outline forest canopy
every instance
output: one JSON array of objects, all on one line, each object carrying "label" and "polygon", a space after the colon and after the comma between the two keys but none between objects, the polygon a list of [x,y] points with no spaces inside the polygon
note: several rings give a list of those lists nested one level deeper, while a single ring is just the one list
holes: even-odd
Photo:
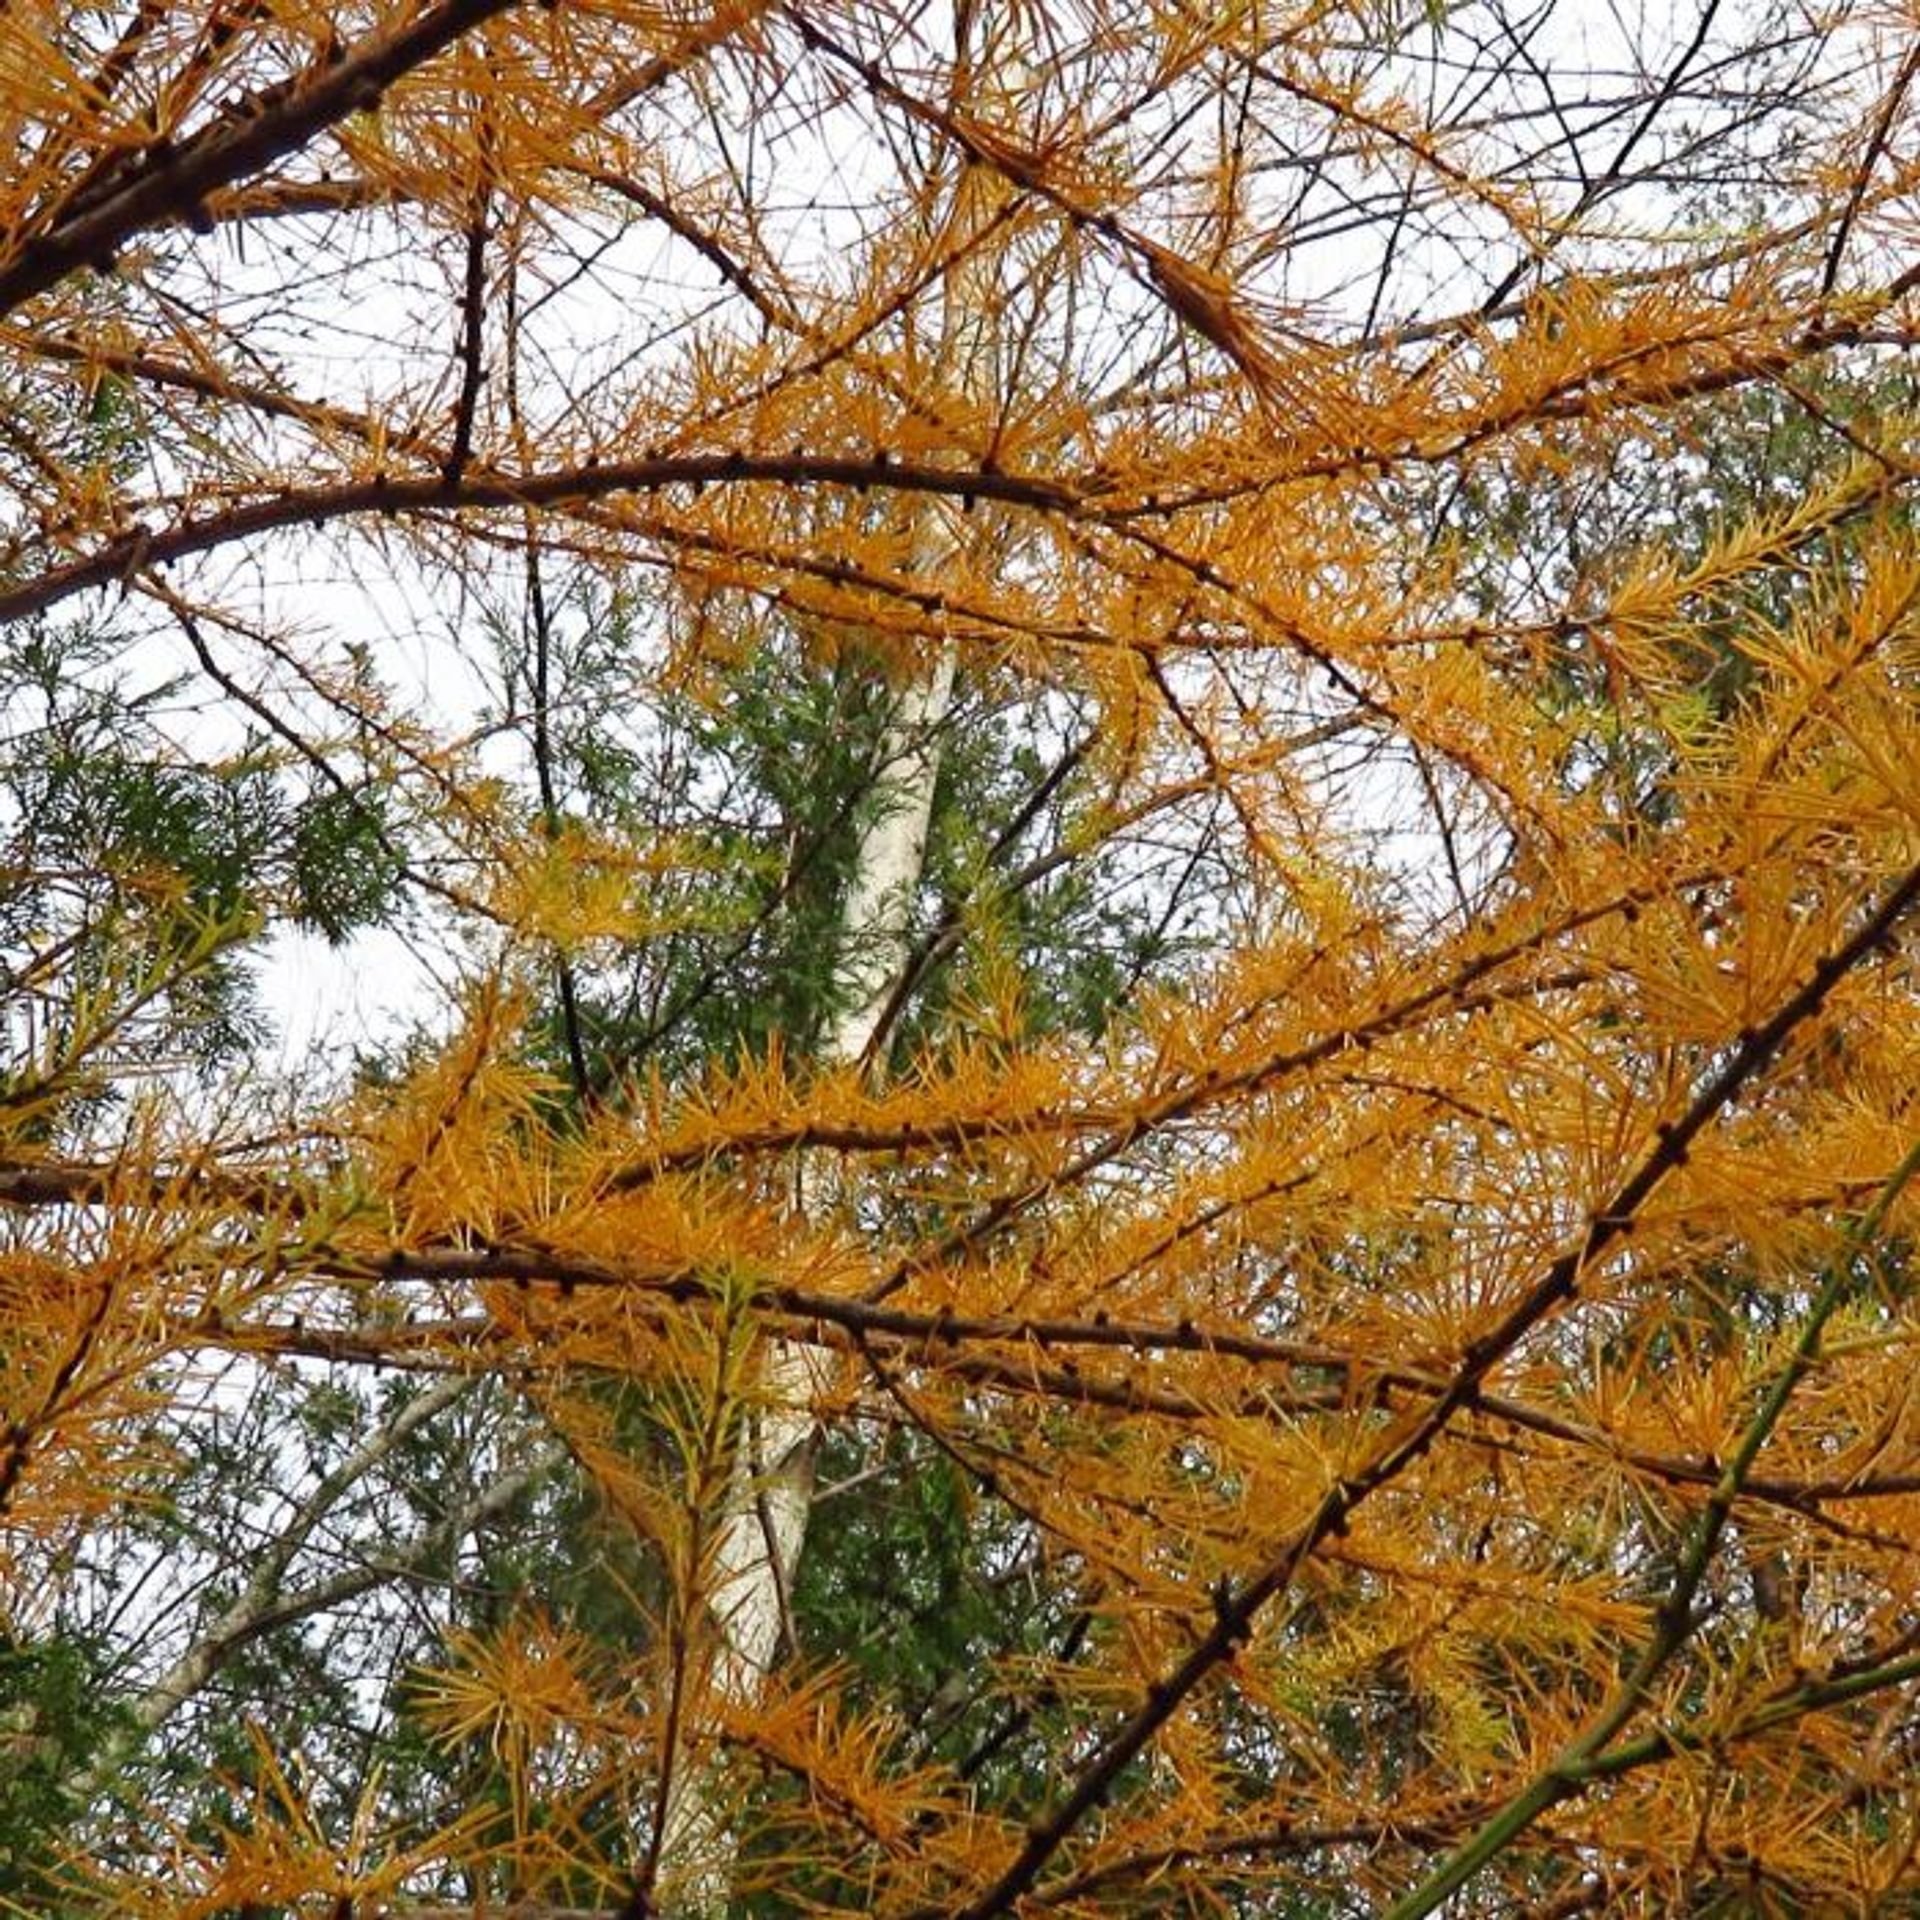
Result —
[{"label": "forest canopy", "polygon": [[723,1920],[723,1916],[1783,1914],[1920,1912],[1920,1311],[1910,1293],[1920,1160],[1920,469],[1920,20],[1907,5],[1711,0],[1604,13],[1573,0],[919,6],[888,0],[13,0],[0,32],[0,1910],[72,1920]]}]

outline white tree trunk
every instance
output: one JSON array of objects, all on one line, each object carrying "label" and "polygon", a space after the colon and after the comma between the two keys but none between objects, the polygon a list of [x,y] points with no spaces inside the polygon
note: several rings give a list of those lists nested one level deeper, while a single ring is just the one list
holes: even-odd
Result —
[{"label": "white tree trunk", "polygon": [[[803,1540],[811,1499],[815,1393],[823,1381],[817,1349],[778,1340],[770,1342],[761,1367],[762,1404],[751,1411],[733,1462],[728,1502],[714,1548],[711,1606],[722,1642],[713,1677],[723,1697],[734,1702],[754,1697],[783,1638],[791,1576]],[[951,697],[956,662],[951,642],[942,638],[930,672],[899,694],[885,732],[872,799],[874,814],[860,840],[843,910],[837,993],[840,1003],[820,1048],[822,1063],[835,1068],[859,1063],[873,1039],[907,958],[913,897],[922,875],[940,759],[940,731]],[[819,1166],[801,1170],[801,1205],[809,1211],[832,1203],[832,1183]]]},{"label": "white tree trunk", "polygon": [[[821,1433],[813,1409],[829,1379],[818,1351],[771,1339],[761,1360],[755,1402],[742,1419],[709,1568],[708,1606],[718,1645],[708,1684],[732,1708],[757,1700],[788,1636],[793,1586],[814,1493],[814,1456]],[[860,833],[838,928],[834,1013],[819,1046],[821,1066],[846,1069],[868,1059],[908,959],[914,899],[922,878],[956,663],[951,637],[937,631],[924,670],[897,690],[877,755],[868,821]],[[738,1842],[713,1757],[685,1752],[674,1756],[656,1864],[672,1886],[669,1911],[687,1920],[727,1920]],[[959,394],[983,402],[996,388],[993,334],[998,257],[992,245],[978,244],[946,282],[938,361]],[[1026,79],[1008,19],[984,34],[978,54],[962,45],[959,76],[972,110],[1015,103]],[[924,501],[914,540],[914,570],[925,581],[964,564],[980,532],[952,501]],[[799,1205],[810,1214],[832,1207],[840,1192],[827,1164],[811,1164],[799,1174]],[[1001,185],[976,173],[958,181],[955,212],[985,233],[983,198],[1000,197]]]},{"label": "white tree trunk", "polygon": [[[809,1520],[819,1430],[813,1409],[828,1378],[818,1350],[775,1339],[761,1356],[755,1404],[743,1415],[709,1566],[709,1609],[719,1643],[708,1684],[730,1708],[758,1699],[788,1636],[792,1587]],[[909,956],[913,900],[921,881],[956,669],[954,642],[943,632],[929,635],[931,658],[896,694],[877,757],[866,825],[860,834],[841,914],[836,957],[835,1010],[819,1046],[821,1065],[845,1069],[868,1058]],[[675,1920],[726,1920],[739,1842],[712,1757],[683,1752],[674,1758],[656,1861]],[[955,388],[976,402],[994,390],[992,323],[998,254],[984,243],[969,253],[945,285],[938,361]],[[969,518],[951,500],[923,502],[914,545],[915,572],[924,580],[959,569],[979,535]],[[971,86],[970,105],[1013,102],[1025,78],[1016,54],[988,38],[979,62],[988,82]],[[834,1203],[839,1188],[828,1167],[816,1161],[799,1171],[799,1205],[812,1214]],[[971,195],[999,196],[1000,185],[975,174],[960,181],[960,211],[981,213]]]},{"label": "white tree trunk", "polygon": [[[760,1360],[757,1402],[743,1417],[711,1558],[709,1604],[718,1643],[709,1683],[719,1698],[736,1707],[757,1699],[786,1638],[790,1595],[811,1509],[818,1430],[813,1407],[826,1378],[816,1349],[773,1339]],[[834,1015],[820,1046],[822,1064],[839,1067],[859,1063],[872,1043],[908,956],[912,902],[922,874],[941,755],[941,729],[950,703],[955,672],[954,645],[942,635],[929,670],[897,695],[879,753],[869,822],[860,836],[842,913]],[[683,1753],[671,1781],[658,1858],[676,1882],[671,1911],[690,1920],[725,1920],[737,1843],[725,1805],[715,1794],[712,1767]],[[801,1204],[810,1211],[830,1203],[833,1186],[825,1168],[802,1168]],[[957,552],[943,518],[937,548],[924,557],[940,565]]]}]

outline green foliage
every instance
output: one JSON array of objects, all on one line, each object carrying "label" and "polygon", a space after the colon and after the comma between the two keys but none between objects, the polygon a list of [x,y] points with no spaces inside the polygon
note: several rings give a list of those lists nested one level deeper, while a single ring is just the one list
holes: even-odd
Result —
[{"label": "green foliage", "polygon": [[803,1657],[823,1664],[848,1663],[852,1698],[874,1704],[914,1703],[906,1728],[917,1755],[966,1767],[985,1797],[1014,1804],[1035,1786],[1034,1751],[1017,1739],[1016,1715],[997,1679],[1004,1663],[1053,1654],[1086,1631],[1073,1623],[1073,1594],[1047,1570],[1031,1537],[979,1502],[960,1467],[916,1436],[894,1431],[870,1451],[849,1431],[828,1438],[819,1465],[825,1496],[813,1513],[792,1601]]},{"label": "green foliage", "polygon": [[349,791],[308,774],[303,785],[279,755],[245,739],[232,754],[189,750],[191,686],[183,676],[140,682],[113,630],[28,623],[9,634],[0,663],[0,956],[14,986],[16,1015],[32,1024],[38,1009],[68,1006],[117,977],[161,975],[209,925],[228,932],[202,959],[174,969],[144,1024],[147,1039],[122,1057],[128,1066],[184,1062],[204,1071],[248,1047],[260,1034],[252,993],[251,950],[277,922],[312,928],[339,942],[388,916],[399,900],[401,868],[387,797],[377,785]]},{"label": "green foliage", "polygon": [[316,929],[338,945],[361,928],[379,925],[399,902],[403,866],[397,850],[397,829],[383,793],[375,787],[356,792],[315,784],[283,819],[291,910],[293,922]]},{"label": "green foliage", "polygon": [[100,1650],[83,1640],[59,1634],[28,1640],[0,1632],[0,1907],[20,1901],[20,1911],[45,1911],[46,1875],[79,1808],[79,1785],[93,1757],[123,1730],[126,1717],[113,1692],[103,1684],[106,1672]]},{"label": "green foliage", "polygon": [[[576,816],[660,862],[645,884],[656,925],[646,937],[576,956],[568,980],[591,1085],[603,1094],[632,1074],[696,1072],[708,1063],[763,1055],[776,1038],[791,1057],[810,1053],[838,1003],[844,897],[858,840],[875,806],[875,769],[893,695],[885,668],[852,643],[816,656],[796,631],[772,628],[692,670],[646,676],[646,603],[585,588],[553,623],[539,667],[525,637],[495,621],[504,695],[497,718],[518,715],[560,818]],[[1083,764],[1092,705],[1062,693],[1024,694],[990,674],[962,685],[944,727],[927,859],[911,915],[912,978],[891,1030],[897,1056],[939,1041],[974,1004],[1017,983],[1022,1033],[1099,1032],[1151,971],[1179,965],[1197,951],[1199,902],[1218,898],[1222,877],[1203,856],[1154,866],[1122,842],[1069,860],[1047,856],[1099,837],[1081,831],[1100,795]],[[538,1024],[543,1060],[564,1073],[569,1047],[558,990]],[[545,724],[526,710],[544,684]]]}]

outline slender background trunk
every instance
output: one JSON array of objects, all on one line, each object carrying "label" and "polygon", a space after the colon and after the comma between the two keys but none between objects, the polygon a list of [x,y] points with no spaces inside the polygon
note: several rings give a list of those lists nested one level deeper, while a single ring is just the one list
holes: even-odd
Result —
[{"label": "slender background trunk", "polygon": [[[749,1705],[759,1696],[789,1636],[790,1598],[812,1506],[819,1427],[813,1408],[827,1377],[817,1348],[770,1340],[759,1365],[756,1399],[742,1417],[710,1562],[709,1605],[718,1645],[709,1679],[713,1694],[730,1709]],[[858,836],[837,931],[834,1006],[817,1053],[822,1068],[845,1068],[870,1059],[910,954],[913,904],[924,870],[958,659],[951,636],[933,631],[925,668],[896,691],[876,757],[865,826]],[[728,1911],[738,1845],[711,1757],[681,1754],[673,1771],[659,1850],[660,1877],[670,1887],[670,1911],[689,1920],[722,1920]],[[999,246],[983,242],[967,253],[945,282],[938,349],[951,388],[974,408],[990,400],[994,387],[991,345]],[[913,562],[918,576],[932,583],[965,565],[979,533],[973,518],[948,501],[928,501],[920,509]],[[984,49],[987,89],[974,85],[969,99],[1011,101],[1019,84],[1017,62],[963,9],[959,31],[972,29]],[[957,228],[983,231],[988,223],[977,198],[1004,190],[969,171],[961,173],[953,197]],[[816,1160],[799,1170],[799,1203],[810,1214],[833,1206],[839,1187],[830,1166]],[[961,48],[956,73],[967,74],[967,48]]]}]

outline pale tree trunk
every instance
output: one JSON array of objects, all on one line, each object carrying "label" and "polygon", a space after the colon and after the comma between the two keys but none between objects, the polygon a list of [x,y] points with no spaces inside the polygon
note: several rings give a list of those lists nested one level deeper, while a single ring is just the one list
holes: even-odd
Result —
[{"label": "pale tree trunk", "polygon": [[[708,1681],[714,1697],[733,1709],[758,1699],[788,1636],[790,1597],[811,1509],[819,1429],[813,1409],[828,1376],[817,1349],[775,1339],[759,1361],[754,1404],[742,1417],[709,1565],[709,1609],[718,1644]],[[838,929],[834,1011],[817,1050],[823,1068],[853,1067],[869,1057],[908,959],[913,904],[922,876],[957,662],[952,638],[935,632],[925,668],[896,692],[876,760],[866,823],[858,838]],[[739,1844],[712,1757],[681,1753],[670,1780],[656,1860],[675,1920],[726,1920]],[[996,259],[983,243],[947,282],[941,320],[940,363],[949,381],[968,398],[981,401],[992,388],[991,322]],[[949,501],[924,503],[914,544],[915,571],[923,580],[960,567],[978,536],[970,519]],[[803,1165],[797,1186],[802,1211],[816,1215],[835,1203],[839,1188],[827,1165]],[[992,51],[993,94],[1007,102],[1017,86],[1014,61]],[[998,191],[979,178],[961,183],[962,194]]]},{"label": "pale tree trunk", "polygon": [[[708,1685],[727,1706],[748,1705],[758,1697],[786,1638],[790,1596],[812,1502],[818,1427],[812,1407],[826,1380],[821,1355],[810,1346],[773,1339],[759,1360],[755,1404],[743,1413],[709,1564],[709,1605],[717,1643]],[[875,811],[859,838],[841,921],[836,1010],[820,1046],[821,1064],[839,1068],[860,1062],[879,1028],[908,955],[912,902],[922,874],[941,754],[941,729],[951,698],[956,663],[952,642],[941,636],[930,668],[897,696],[885,731],[870,803]],[[737,1842],[707,1760],[682,1752],[670,1783],[658,1857],[661,1874],[676,1884],[670,1911],[686,1920],[725,1920]],[[810,1213],[831,1205],[835,1185],[825,1167],[801,1168],[799,1202]]]},{"label": "pale tree trunk", "polygon": [[[811,1505],[815,1391],[824,1383],[816,1348],[777,1340],[770,1342],[760,1367],[760,1404],[747,1417],[733,1461],[728,1499],[713,1549],[711,1609],[721,1638],[712,1682],[731,1703],[755,1696],[783,1639],[788,1596]],[[911,906],[923,869],[940,758],[940,728],[951,698],[956,660],[951,642],[942,638],[930,670],[898,695],[886,729],[872,797],[875,814],[860,839],[842,917],[842,946],[836,986],[842,999],[819,1050],[824,1066],[858,1064],[876,1033],[908,955]],[[835,1196],[826,1168],[802,1168],[799,1202],[807,1212],[826,1208]]]}]

